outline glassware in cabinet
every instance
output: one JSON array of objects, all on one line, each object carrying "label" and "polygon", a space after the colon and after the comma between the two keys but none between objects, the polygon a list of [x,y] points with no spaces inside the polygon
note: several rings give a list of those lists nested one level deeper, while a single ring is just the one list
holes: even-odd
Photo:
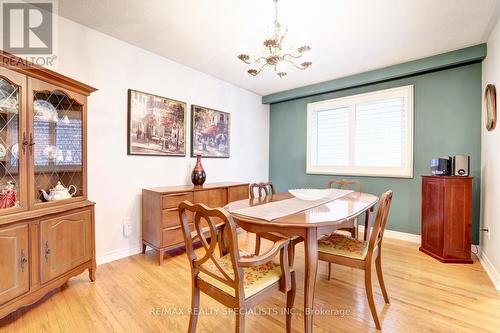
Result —
[{"label": "glassware in cabinet", "polygon": [[26,146],[23,143],[22,138],[26,136],[22,119],[23,102],[22,101],[23,91],[25,87],[25,76],[2,68],[0,71],[0,215],[11,210],[20,209],[24,207],[24,189],[23,185],[25,181],[25,162],[24,158]]},{"label": "glassware in cabinet", "polygon": [[31,110],[32,128],[29,140],[30,151],[32,158],[34,204],[40,204],[74,198],[80,198],[85,196],[84,143],[84,124],[83,113],[85,105],[71,95],[60,90],[44,90],[32,89],[33,98]]}]

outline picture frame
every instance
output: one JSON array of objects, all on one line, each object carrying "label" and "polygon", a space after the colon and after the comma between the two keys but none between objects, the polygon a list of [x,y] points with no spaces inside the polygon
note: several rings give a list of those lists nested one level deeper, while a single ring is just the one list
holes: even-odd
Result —
[{"label": "picture frame", "polygon": [[200,155],[205,158],[230,158],[230,128],[231,126],[230,113],[196,105],[191,105],[191,158]]},{"label": "picture frame", "polygon": [[128,110],[127,133],[127,154],[132,155],[155,156],[186,156],[186,126],[187,104],[184,102],[132,89],[128,89]]},{"label": "picture frame", "polygon": [[485,108],[484,106],[485,118],[485,126],[488,131],[492,131],[495,129],[497,120],[496,89],[494,84],[488,84],[485,89],[484,98],[484,102]]}]

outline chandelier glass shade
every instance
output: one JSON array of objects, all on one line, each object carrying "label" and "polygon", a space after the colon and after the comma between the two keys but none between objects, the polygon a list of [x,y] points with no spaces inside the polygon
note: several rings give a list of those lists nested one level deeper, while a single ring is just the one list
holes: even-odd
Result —
[{"label": "chandelier glass shade", "polygon": [[275,4],[274,32],[270,38],[264,40],[263,44],[267,54],[254,58],[247,54],[242,54],[238,55],[238,58],[245,63],[252,65],[252,68],[247,71],[251,76],[256,76],[260,73],[267,67],[273,68],[276,74],[281,78],[287,75],[286,69],[288,64],[290,64],[299,69],[304,70],[311,66],[312,62],[307,59],[308,54],[310,53],[311,47],[306,45],[304,45],[296,49],[285,47],[285,41],[288,30],[286,27],[284,30],[278,20],[278,8],[277,4],[278,0],[273,0]]}]

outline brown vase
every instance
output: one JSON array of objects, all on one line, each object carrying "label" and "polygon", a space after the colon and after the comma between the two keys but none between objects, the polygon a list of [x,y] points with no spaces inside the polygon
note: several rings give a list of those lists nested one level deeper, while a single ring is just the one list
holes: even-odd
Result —
[{"label": "brown vase", "polygon": [[206,179],[206,174],[201,163],[201,155],[197,155],[197,161],[195,166],[191,174],[191,178],[192,182],[195,186],[199,186],[203,185]]}]

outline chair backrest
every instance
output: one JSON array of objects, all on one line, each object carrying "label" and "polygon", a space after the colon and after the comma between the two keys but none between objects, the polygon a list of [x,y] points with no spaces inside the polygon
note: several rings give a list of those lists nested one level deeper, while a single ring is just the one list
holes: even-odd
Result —
[{"label": "chair backrest", "polygon": [[[243,295],[243,269],[237,264],[240,260],[237,237],[236,225],[229,213],[223,209],[219,208],[210,208],[202,204],[193,204],[188,201],[184,201],[179,206],[179,214],[188,257],[190,262],[193,278],[202,272],[235,289],[235,295],[239,294]],[[228,267],[224,268],[221,264],[216,255],[217,247],[221,253],[228,253],[231,259],[232,267]],[[190,230],[186,214],[187,211],[192,212],[194,220],[194,231]],[[203,249],[195,252],[193,242],[199,239]]]},{"label": "chair backrest", "polygon": [[343,180],[332,179],[328,181],[327,186],[328,188],[332,188],[343,189],[353,190],[357,192],[361,192],[361,185],[360,181],[356,179],[351,180],[341,179]]},{"label": "chair backrest", "polygon": [[249,192],[250,198],[255,198],[255,193],[257,189],[257,198],[261,198],[272,195],[277,193],[276,192],[274,186],[272,182],[262,182],[258,183],[254,183],[250,184],[249,188]]},{"label": "chair backrest", "polygon": [[369,242],[368,251],[370,257],[373,253],[374,249],[380,248],[383,239],[383,235],[385,230],[390,209],[392,201],[393,193],[390,189],[389,191],[383,193],[380,199],[377,213],[370,238]]}]

